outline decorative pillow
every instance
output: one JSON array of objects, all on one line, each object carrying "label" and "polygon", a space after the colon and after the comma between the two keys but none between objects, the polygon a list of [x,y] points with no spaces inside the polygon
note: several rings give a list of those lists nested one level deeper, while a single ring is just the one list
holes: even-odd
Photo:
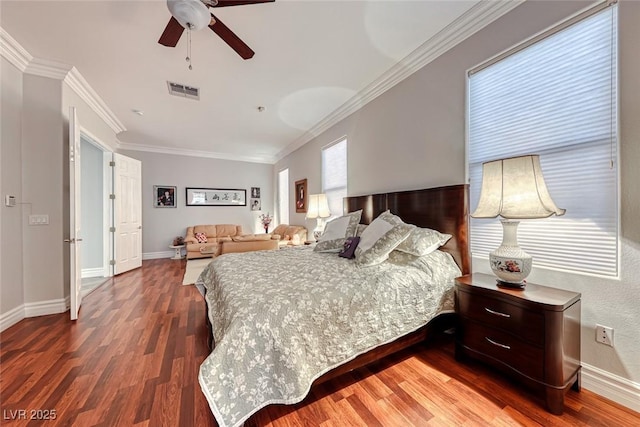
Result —
[{"label": "decorative pillow", "polygon": [[207,243],[207,236],[205,233],[199,232],[194,234],[196,235],[194,236],[198,243]]},{"label": "decorative pillow", "polygon": [[357,247],[360,240],[360,236],[350,237],[346,238],[343,248],[338,255],[345,258],[350,259],[355,257],[355,251]]},{"label": "decorative pillow", "polygon": [[379,264],[387,259],[389,255],[403,240],[407,238],[415,226],[403,223],[401,219],[387,211],[383,213],[370,224],[363,232],[358,246],[355,251],[356,263],[366,266]]},{"label": "decorative pillow", "polygon": [[398,251],[405,252],[417,256],[424,256],[434,251],[446,243],[452,236],[448,234],[444,234],[432,229],[416,227],[411,233],[396,249]]},{"label": "decorative pillow", "polygon": [[360,221],[362,210],[359,210],[337,218],[327,223],[324,232],[318,241],[313,251],[324,252],[338,252],[343,249],[346,238],[355,236],[357,226]]},{"label": "decorative pillow", "polygon": [[357,227],[356,236],[361,236],[363,231],[367,228],[367,225],[365,224],[358,224]]}]

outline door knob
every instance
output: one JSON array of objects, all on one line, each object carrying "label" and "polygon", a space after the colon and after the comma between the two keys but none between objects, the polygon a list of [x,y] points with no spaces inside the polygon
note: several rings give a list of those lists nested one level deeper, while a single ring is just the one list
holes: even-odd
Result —
[{"label": "door knob", "polygon": [[75,243],[75,239],[64,239],[64,242],[69,243]]}]

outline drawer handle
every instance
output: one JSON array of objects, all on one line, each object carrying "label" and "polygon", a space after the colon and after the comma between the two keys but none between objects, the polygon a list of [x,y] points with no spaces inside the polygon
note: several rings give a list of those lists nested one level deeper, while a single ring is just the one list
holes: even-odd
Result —
[{"label": "drawer handle", "polygon": [[500,316],[507,318],[510,318],[511,316],[511,315],[495,311],[494,311],[490,309],[485,307],[485,310],[490,313],[495,315]]},{"label": "drawer handle", "polygon": [[511,349],[511,347],[507,345],[496,342],[487,337],[484,338],[490,343],[496,346],[509,350]]}]

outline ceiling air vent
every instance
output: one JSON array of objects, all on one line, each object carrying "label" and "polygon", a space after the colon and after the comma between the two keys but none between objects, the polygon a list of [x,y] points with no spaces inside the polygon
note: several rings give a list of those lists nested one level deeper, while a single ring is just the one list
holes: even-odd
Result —
[{"label": "ceiling air vent", "polygon": [[199,88],[192,87],[182,84],[172,82],[168,81],[168,88],[171,95],[188,98],[190,99],[199,100]]}]

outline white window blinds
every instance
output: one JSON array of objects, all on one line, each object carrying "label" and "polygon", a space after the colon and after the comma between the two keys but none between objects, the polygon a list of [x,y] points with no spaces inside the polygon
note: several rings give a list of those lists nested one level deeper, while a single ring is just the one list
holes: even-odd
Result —
[{"label": "white window blinds", "polygon": [[[477,205],[481,186],[482,162],[526,154],[539,154],[544,177],[555,204],[567,210],[566,216],[534,220],[522,220],[518,230],[519,245],[533,257],[535,265],[570,271],[612,276],[617,275],[618,246],[617,83],[617,7],[612,6],[553,34],[471,75],[468,82],[469,173],[472,211]],[[502,229],[498,220],[471,219],[471,250],[475,255],[486,256],[501,243]]]},{"label": "white window blinds", "polygon": [[289,169],[283,169],[278,174],[278,220],[280,224],[289,224]]},{"label": "white window blinds", "polygon": [[343,215],[343,198],[347,196],[347,140],[344,139],[322,150],[322,191],[326,194],[332,218]]}]

